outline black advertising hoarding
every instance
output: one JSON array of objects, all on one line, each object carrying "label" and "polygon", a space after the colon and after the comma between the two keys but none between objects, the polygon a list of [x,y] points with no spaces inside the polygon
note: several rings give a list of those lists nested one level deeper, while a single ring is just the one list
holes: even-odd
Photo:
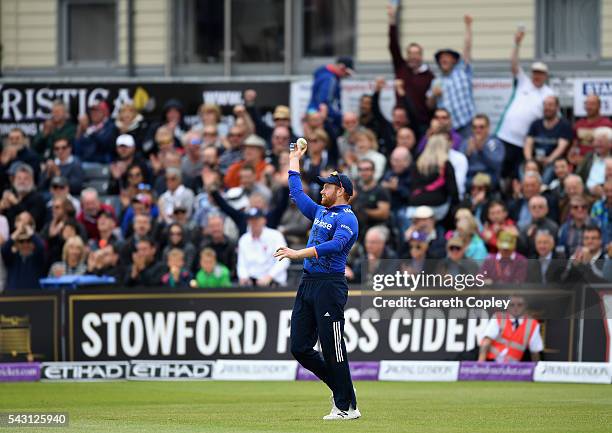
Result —
[{"label": "black advertising hoarding", "polygon": [[[272,359],[291,359],[289,334],[291,311],[295,292],[168,293],[68,293],[68,361],[87,361],[143,359],[159,360]],[[456,360],[476,348],[478,334],[488,323],[488,318],[469,308],[411,309],[408,316],[392,320],[377,318],[372,310],[362,308],[372,292],[352,291],[345,312],[345,340],[351,359],[360,361],[381,360]],[[572,360],[574,319],[570,319],[548,320],[544,329],[548,360]],[[510,293],[502,290],[492,290],[495,296],[504,297]],[[434,295],[439,299],[452,297],[446,293]],[[459,296],[469,296],[470,292],[466,291]],[[573,298],[568,295],[567,303],[573,302]]]},{"label": "black advertising hoarding", "polygon": [[65,101],[74,121],[81,114],[85,113],[88,105],[99,99],[107,100],[114,118],[123,103],[130,101],[149,119],[160,119],[163,104],[170,99],[177,99],[183,103],[187,122],[192,124],[197,122],[197,108],[204,102],[220,105],[224,115],[231,115],[231,109],[234,105],[243,103],[243,92],[247,89],[254,89],[257,93],[256,105],[264,112],[270,112],[277,104],[289,105],[289,81],[259,82],[149,82],[145,81],[131,82],[112,82],[81,81],[61,82],[53,81],[39,82],[10,82],[0,83],[0,135],[5,135],[13,127],[20,127],[29,135],[34,135],[44,120],[48,118],[53,100],[58,99]]},{"label": "black advertising hoarding", "polygon": [[60,301],[58,294],[38,294],[34,295],[18,294],[6,294],[0,297],[0,361],[4,362],[23,361],[59,361],[60,343],[59,345],[60,331],[59,305]]}]

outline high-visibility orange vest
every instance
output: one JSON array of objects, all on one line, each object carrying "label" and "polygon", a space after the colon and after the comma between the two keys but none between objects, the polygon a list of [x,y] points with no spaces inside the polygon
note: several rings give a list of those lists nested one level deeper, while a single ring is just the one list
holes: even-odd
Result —
[{"label": "high-visibility orange vest", "polygon": [[524,316],[521,324],[513,331],[513,320],[511,315],[499,311],[495,316],[501,332],[499,336],[492,340],[491,346],[486,358],[492,360],[497,360],[501,357],[506,362],[520,362],[532,336],[536,329],[538,324],[537,320]]}]

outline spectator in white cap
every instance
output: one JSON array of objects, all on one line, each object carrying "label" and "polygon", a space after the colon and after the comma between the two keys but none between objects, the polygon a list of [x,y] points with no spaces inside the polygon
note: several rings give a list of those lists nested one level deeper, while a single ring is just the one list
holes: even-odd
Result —
[{"label": "spectator in white cap", "polygon": [[137,151],[136,144],[133,136],[129,134],[120,134],[115,141],[116,146],[115,149],[117,156],[116,160],[110,164],[110,172],[111,178],[109,183],[108,192],[110,194],[118,195],[121,189],[123,189],[129,184],[128,179],[131,175],[132,167],[136,166],[140,168],[140,177],[139,181],[142,183],[150,183],[151,176],[149,168],[146,162]]},{"label": "spectator in white cap", "polygon": [[242,146],[242,160],[234,163],[229,166],[224,178],[224,183],[227,188],[235,187],[240,185],[240,172],[243,166],[248,165],[252,166],[255,170],[256,176],[258,181],[261,180],[265,169],[267,165],[265,161],[266,142],[260,137],[251,133],[245,140]]},{"label": "spectator in white cap", "polygon": [[428,257],[433,258],[440,258],[445,257],[446,253],[445,248],[446,242],[443,231],[440,227],[436,227],[433,208],[426,206],[418,206],[412,215],[411,224],[404,234],[404,241],[409,244],[415,233],[418,232],[424,235],[428,244]]},{"label": "spectator in white cap", "polygon": [[524,159],[523,150],[524,143],[530,126],[534,121],[542,117],[544,99],[554,94],[553,90],[546,84],[548,76],[548,66],[540,61],[532,64],[531,69],[532,73],[530,79],[525,73],[519,63],[519,48],[525,34],[524,30],[520,29],[516,33],[514,39],[514,46],[511,57],[511,66],[514,79],[514,91],[498,124],[496,135],[504,144],[506,151],[505,160],[502,172],[503,177],[516,176],[518,168]]},{"label": "spectator in white cap", "polygon": [[165,177],[167,190],[160,196],[158,204],[160,213],[160,218],[167,223],[174,222],[174,216],[175,208],[179,207],[186,210],[188,216],[190,216],[193,208],[194,196],[193,191],[182,184],[182,177],[181,170],[175,167],[168,167],[165,171]]},{"label": "spectator in white cap", "polygon": [[254,286],[287,285],[287,270],[290,264],[289,260],[278,260],[273,256],[278,248],[288,246],[283,236],[278,230],[266,227],[266,217],[262,210],[256,208],[252,208],[247,211],[248,224],[249,230],[241,236],[238,245],[238,255],[237,272],[240,285],[245,286]]}]

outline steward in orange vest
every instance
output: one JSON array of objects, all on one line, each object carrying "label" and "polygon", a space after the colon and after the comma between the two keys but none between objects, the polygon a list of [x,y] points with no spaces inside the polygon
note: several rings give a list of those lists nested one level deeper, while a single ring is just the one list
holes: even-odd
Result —
[{"label": "steward in orange vest", "polygon": [[479,361],[520,362],[523,357],[525,350],[529,349],[531,353],[531,361],[539,361],[539,353],[543,348],[542,338],[539,334],[539,325],[538,321],[526,315],[524,297],[512,297],[508,312],[497,312],[491,319],[481,343]]}]

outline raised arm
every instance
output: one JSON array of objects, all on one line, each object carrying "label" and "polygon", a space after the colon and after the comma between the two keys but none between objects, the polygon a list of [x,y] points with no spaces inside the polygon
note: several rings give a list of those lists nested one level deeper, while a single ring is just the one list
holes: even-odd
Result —
[{"label": "raised arm", "polygon": [[388,46],[392,59],[394,70],[397,73],[398,70],[405,62],[401,54],[401,49],[399,44],[399,40],[397,24],[397,7],[390,4],[387,6],[387,10],[389,22],[389,44]]},{"label": "raised arm", "polygon": [[314,220],[318,206],[308,195],[303,192],[300,174],[300,160],[306,150],[299,150],[297,147],[290,152],[289,169],[289,176],[288,181],[289,185],[290,195],[294,200],[298,208],[305,216],[311,220]]},{"label": "raised arm", "polygon": [[374,93],[372,95],[372,112],[374,116],[379,123],[385,127],[391,127],[391,123],[386,119],[382,113],[380,106],[380,95],[386,83],[386,81],[384,77],[381,76],[376,78],[375,83]]},{"label": "raised arm", "polygon": [[517,30],[514,37],[514,44],[513,49],[511,55],[511,66],[512,74],[516,77],[519,73],[520,68],[519,57],[519,52],[520,46],[525,34],[524,30]]},{"label": "raised arm", "polygon": [[211,196],[222,211],[235,223],[238,228],[241,235],[245,233],[247,229],[247,225],[245,215],[240,211],[231,206],[217,189],[214,189],[209,192]]},{"label": "raised arm", "polygon": [[408,118],[410,127],[415,131],[419,128],[419,123],[414,106],[411,100],[406,93],[403,79],[395,79],[394,83],[396,96],[396,105],[404,107],[407,113]]},{"label": "raised arm", "polygon": [[473,19],[471,15],[464,15],[465,33],[464,40],[463,59],[466,64],[471,63],[472,57],[472,25]]}]

